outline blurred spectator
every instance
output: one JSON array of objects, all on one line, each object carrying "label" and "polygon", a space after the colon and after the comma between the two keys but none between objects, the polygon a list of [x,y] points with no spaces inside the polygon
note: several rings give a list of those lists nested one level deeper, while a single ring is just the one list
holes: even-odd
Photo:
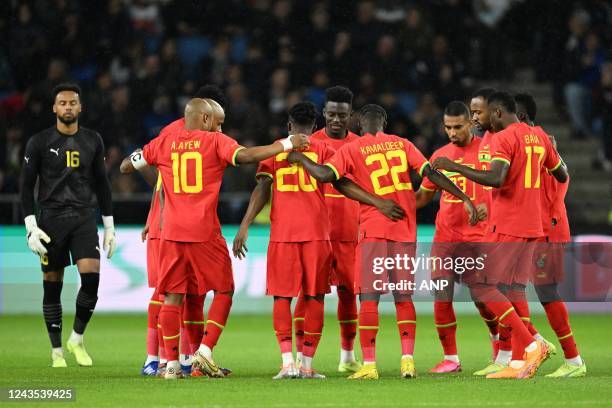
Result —
[{"label": "blurred spectator", "polygon": [[576,137],[581,138],[591,134],[592,130],[590,122],[591,118],[591,91],[598,82],[600,77],[601,66],[604,60],[605,55],[600,43],[599,36],[594,32],[589,32],[583,40],[580,38],[571,38],[568,44],[568,49],[566,67],[569,73],[568,78],[569,80],[564,89],[567,109]]},{"label": "blurred spectator", "polygon": [[594,105],[597,109],[597,115],[600,121],[599,132],[601,140],[601,146],[597,151],[594,163],[596,168],[601,168],[607,171],[612,171],[612,60],[609,60],[602,65],[601,84],[596,88],[595,95]]}]

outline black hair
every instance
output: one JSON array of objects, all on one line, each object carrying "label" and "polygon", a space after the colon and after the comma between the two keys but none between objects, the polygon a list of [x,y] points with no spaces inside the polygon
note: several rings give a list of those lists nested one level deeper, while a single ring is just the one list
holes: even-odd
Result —
[{"label": "black hair", "polygon": [[294,105],[289,109],[288,113],[289,117],[289,121],[296,124],[300,126],[311,126],[315,124],[317,114],[315,105],[311,102],[299,102]]},{"label": "black hair", "polygon": [[62,92],[67,91],[71,91],[77,93],[80,98],[81,92],[82,92],[80,87],[75,83],[69,82],[65,82],[67,83],[61,83],[54,87],[52,91],[52,96],[54,101],[59,93]]},{"label": "black hair", "polygon": [[359,111],[360,115],[363,116],[367,114],[376,114],[386,121],[387,119],[387,114],[384,108],[379,105],[375,104],[365,104]]},{"label": "black hair", "polygon": [[486,101],[490,95],[496,92],[496,89],[492,88],[481,88],[472,94],[472,98],[476,98],[481,97]]},{"label": "black hair", "polygon": [[516,103],[514,99],[510,93],[503,91],[498,91],[489,95],[487,99],[487,105],[492,106],[490,105],[497,104],[502,106],[507,113],[516,113]]},{"label": "black hair", "polygon": [[470,111],[468,107],[464,102],[455,100],[449,103],[446,107],[444,111],[444,115],[451,116],[465,116],[469,120],[471,117]]},{"label": "black hair", "polygon": [[514,94],[514,98],[517,104],[520,104],[525,107],[526,113],[530,121],[535,121],[536,116],[537,112],[537,106],[535,100],[531,94],[525,92]]},{"label": "black hair", "polygon": [[326,91],[325,101],[328,102],[347,103],[352,106],[353,94],[351,90],[346,87],[342,86],[332,86],[334,87],[327,88]]},{"label": "black hair", "polygon": [[225,110],[226,103],[226,99],[224,93],[218,86],[214,85],[206,85],[199,88],[194,97],[198,98],[207,99],[211,99],[218,103]]}]

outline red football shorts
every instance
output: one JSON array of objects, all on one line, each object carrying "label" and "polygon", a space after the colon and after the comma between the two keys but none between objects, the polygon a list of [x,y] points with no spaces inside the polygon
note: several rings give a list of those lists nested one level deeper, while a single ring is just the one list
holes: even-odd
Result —
[{"label": "red football shorts", "polygon": [[147,266],[148,284],[150,288],[154,288],[157,286],[159,266],[159,251],[160,239],[156,238],[147,238],[147,245],[146,249],[147,253]]},{"label": "red football shorts", "polygon": [[546,242],[544,243],[538,243],[535,248],[535,267],[533,271],[532,279],[533,285],[544,285],[561,283],[564,278],[564,270],[565,244],[560,242]]},{"label": "red football shorts", "polygon": [[483,247],[487,258],[485,264],[484,274],[478,279],[478,283],[483,283],[495,285],[500,284],[508,285],[515,284],[527,285],[534,273],[536,256],[536,247],[546,240],[542,237],[536,238],[517,237],[495,232],[491,232],[485,237]]},{"label": "red football shorts", "polygon": [[438,258],[432,260],[431,271],[431,279],[435,280],[440,279],[444,279],[469,286],[479,282],[485,272],[483,266],[486,260],[483,256],[485,250],[480,242],[434,242],[432,244],[430,258]]},{"label": "red football shorts", "polygon": [[340,286],[351,292],[354,290],[355,276],[355,256],[357,244],[356,242],[346,241],[331,241],[332,254],[332,258],[330,278],[330,285],[339,287]]},{"label": "red football shorts", "polygon": [[267,258],[267,295],[285,297],[297,297],[300,292],[308,296],[322,295],[330,292],[329,281],[329,274],[331,266],[331,245],[329,241],[312,241],[310,242],[269,242]]},{"label": "red football shorts", "polygon": [[383,238],[364,237],[358,242],[355,258],[355,293],[364,294],[382,294],[391,292],[403,295],[410,295],[414,292],[409,283],[414,284],[414,275],[411,262],[406,263],[400,262],[399,268],[395,265],[388,267],[384,264],[384,260],[389,258],[396,259],[397,255],[404,259],[404,256],[414,258],[416,253],[416,243],[391,241]]},{"label": "red football shorts", "polygon": [[202,295],[211,290],[222,292],[229,292],[234,290],[234,284],[230,257],[225,239],[221,236],[210,241],[204,242],[181,242],[161,240],[159,248],[160,258],[160,273],[158,279],[158,288],[160,293],[198,294]]}]

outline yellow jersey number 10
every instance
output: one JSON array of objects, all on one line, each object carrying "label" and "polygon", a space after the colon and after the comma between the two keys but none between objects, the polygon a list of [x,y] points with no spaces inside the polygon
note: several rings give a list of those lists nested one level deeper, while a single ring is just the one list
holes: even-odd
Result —
[{"label": "yellow jersey number 10", "polygon": [[[174,193],[197,193],[201,192],[203,188],[202,173],[202,156],[200,152],[194,151],[190,151],[182,153],[175,152],[171,153],[173,180],[173,189]],[[187,173],[188,164],[191,160],[195,168],[195,183],[191,184],[190,185]]]}]

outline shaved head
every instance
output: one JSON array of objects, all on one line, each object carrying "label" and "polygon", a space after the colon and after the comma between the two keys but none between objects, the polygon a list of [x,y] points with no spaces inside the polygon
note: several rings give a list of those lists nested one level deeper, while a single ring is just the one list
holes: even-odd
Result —
[{"label": "shaved head", "polygon": [[186,105],[184,113],[185,119],[185,128],[189,130],[193,130],[195,129],[207,131],[211,129],[213,109],[209,103],[205,100],[200,98],[192,98]]},{"label": "shaved head", "polygon": [[206,98],[208,99],[203,99],[212,107],[212,120],[211,131],[222,132],[222,126],[224,123],[225,118],[225,114],[224,110],[221,105],[214,100]]}]

